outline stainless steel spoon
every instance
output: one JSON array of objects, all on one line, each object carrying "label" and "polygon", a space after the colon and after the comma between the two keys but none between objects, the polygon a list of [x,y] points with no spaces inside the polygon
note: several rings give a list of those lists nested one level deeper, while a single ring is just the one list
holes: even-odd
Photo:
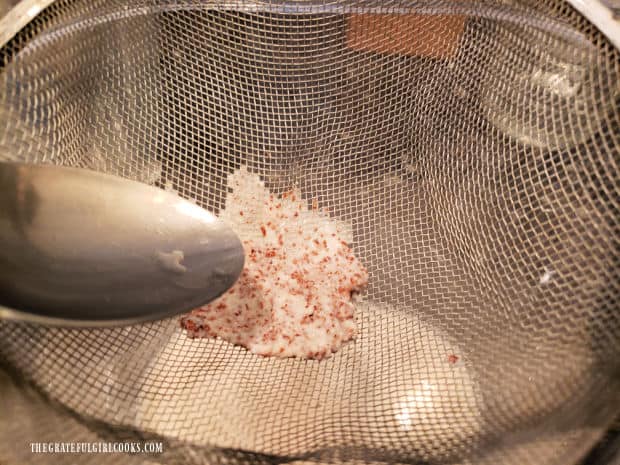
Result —
[{"label": "stainless steel spoon", "polygon": [[82,169],[55,166],[0,162],[0,318],[25,320],[54,325],[95,327],[128,324],[162,318],[185,312],[213,300],[232,286],[240,274],[244,263],[243,248],[236,234],[213,215],[192,203],[163,190],[113,176]]}]

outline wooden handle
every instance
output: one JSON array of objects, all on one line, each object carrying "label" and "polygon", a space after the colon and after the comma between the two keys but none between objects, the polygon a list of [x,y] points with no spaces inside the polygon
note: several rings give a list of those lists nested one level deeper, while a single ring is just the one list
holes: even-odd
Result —
[{"label": "wooden handle", "polygon": [[409,14],[405,15],[391,14],[349,14],[347,18],[347,46],[355,50],[391,54],[398,54],[440,58],[448,58],[453,56],[458,48],[458,44],[464,29],[465,16],[429,15],[423,15]]}]

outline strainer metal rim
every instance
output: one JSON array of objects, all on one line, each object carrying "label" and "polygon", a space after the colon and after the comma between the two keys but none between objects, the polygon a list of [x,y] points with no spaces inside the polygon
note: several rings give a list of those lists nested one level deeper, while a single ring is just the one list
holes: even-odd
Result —
[{"label": "strainer metal rim", "polygon": [[620,0],[565,0],[572,6],[597,27],[610,41],[617,49],[620,49]]},{"label": "strainer metal rim", "polygon": [[16,34],[42,11],[56,0],[23,0],[18,3],[2,17],[0,19],[0,47],[4,47]]}]

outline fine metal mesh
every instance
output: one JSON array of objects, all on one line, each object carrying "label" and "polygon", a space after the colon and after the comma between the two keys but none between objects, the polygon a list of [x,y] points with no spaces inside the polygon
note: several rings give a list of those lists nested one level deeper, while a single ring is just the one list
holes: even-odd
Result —
[{"label": "fine metal mesh", "polygon": [[620,55],[597,29],[563,2],[324,2],[167,1],[150,2],[86,0],[54,2],[0,51],[0,158],[86,167],[173,189],[216,213],[224,205],[226,176],[242,164],[261,176],[274,193],[298,186],[306,198],[317,198],[335,217],[353,224],[355,253],[370,271],[369,287],[357,309],[358,337],[327,361],[264,359],[221,340],[187,339],[175,319],[131,327],[97,330],[71,330],[0,321],[0,361],[4,372],[0,386],[0,463],[67,463],[67,455],[31,455],[31,441],[164,440],[164,454],[151,456],[70,456],[75,463],[332,463],[575,464],[597,441],[620,412],[620,265],[619,239]]}]

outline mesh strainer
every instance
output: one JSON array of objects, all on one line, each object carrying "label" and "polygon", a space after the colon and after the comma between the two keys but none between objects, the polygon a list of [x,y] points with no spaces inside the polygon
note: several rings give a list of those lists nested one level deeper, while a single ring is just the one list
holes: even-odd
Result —
[{"label": "mesh strainer", "polygon": [[[1,399],[0,463],[313,463],[575,464],[594,445],[620,412],[620,261],[619,240],[620,54],[607,37],[572,7],[561,1],[328,1],[136,1],[70,0],[54,2],[40,13],[35,3],[22,2],[20,11],[34,18],[2,47],[0,77],[0,158],[86,167],[173,189],[216,213],[224,206],[227,175],[243,165],[261,177],[276,194],[295,186],[353,227],[355,253],[370,271],[370,283],[357,314],[358,338],[325,362],[261,358],[221,340],[188,339],[175,320],[105,330],[73,330],[0,322]],[[163,455],[32,455],[30,441],[129,440],[164,440]]]}]

